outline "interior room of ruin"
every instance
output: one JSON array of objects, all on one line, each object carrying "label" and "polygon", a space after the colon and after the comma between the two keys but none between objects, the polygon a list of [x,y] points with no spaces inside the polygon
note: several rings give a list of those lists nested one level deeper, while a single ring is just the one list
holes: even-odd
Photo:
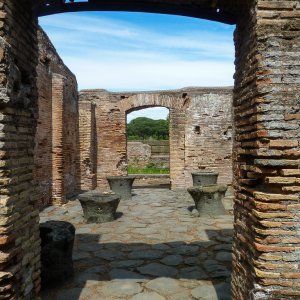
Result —
[{"label": "interior room of ruin", "polygon": [[[138,0],[109,1],[95,0],[75,1],[53,0],[0,0],[1,37],[0,42],[1,78],[0,145],[0,182],[0,299],[17,300],[43,299],[154,300],[232,299],[237,300],[300,299],[300,239],[299,235],[300,165],[300,79],[300,1],[264,0],[200,0],[196,1]],[[159,13],[199,18],[234,25],[235,71],[233,87],[184,87],[172,90],[111,92],[101,87],[79,90],[77,78],[64,62],[47,35],[38,23],[39,17],[55,14],[80,11],[121,11]],[[128,177],[128,143],[126,129],[126,117],[132,112],[151,107],[164,107],[169,109],[169,163],[170,174],[153,180],[158,187],[162,179],[170,188],[141,187],[138,177],[128,200],[113,192],[108,177],[123,178]],[[72,245],[70,278],[60,285],[52,287],[46,270],[43,249],[48,230],[44,225],[48,222],[68,221],[68,237]],[[84,196],[94,197],[96,192],[117,202],[112,222],[87,222],[83,206]],[[192,174],[197,171],[211,171],[219,173],[217,183],[196,187]],[[199,193],[212,195],[208,200],[218,200],[225,211],[218,214],[218,206],[201,209],[193,197]],[[49,261],[60,269],[61,256],[55,249],[49,256]],[[147,148],[142,143],[129,146],[141,153]]]}]

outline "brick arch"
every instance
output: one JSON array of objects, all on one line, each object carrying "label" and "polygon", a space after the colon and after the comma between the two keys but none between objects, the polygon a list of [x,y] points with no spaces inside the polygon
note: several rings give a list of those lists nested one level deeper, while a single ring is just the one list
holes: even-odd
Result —
[{"label": "brick arch", "polygon": [[186,92],[182,92],[181,96],[179,96],[180,92],[176,91],[175,95],[171,93],[164,92],[163,92],[152,93],[154,92],[146,93],[140,93],[126,97],[120,100],[118,106],[121,111],[127,114],[131,112],[145,108],[154,107],[164,107],[169,109],[180,110],[186,110],[189,106],[190,102],[190,98]]},{"label": "brick arch", "polygon": [[[158,92],[142,93],[133,94],[126,97],[122,96],[118,104],[119,109],[124,116],[131,112],[145,108],[154,107],[164,107],[169,109],[170,122],[169,129],[170,155],[170,177],[171,189],[175,190],[185,188],[186,186],[185,169],[186,167],[184,158],[185,156],[185,138],[186,116],[184,113],[189,107],[191,103],[191,99],[188,95],[187,91],[173,91],[166,92],[162,91]],[[126,158],[127,156],[127,147],[126,149]]]},{"label": "brick arch", "polygon": [[[89,4],[98,5],[111,2],[115,5],[111,10],[166,12],[192,16],[192,10],[200,17],[226,22],[226,18],[220,18],[227,12],[235,17],[229,21],[237,25],[235,34],[236,66],[234,96],[234,115],[235,133],[234,156],[235,193],[232,291],[233,299],[299,299],[300,294],[299,279],[299,229],[300,225],[299,206],[300,150],[299,135],[299,64],[300,58],[299,33],[299,1],[269,0],[199,0],[191,1],[121,0],[117,1],[91,0]],[[34,1],[6,0],[0,4],[1,20],[0,58],[1,122],[1,253],[0,296],[4,299],[38,299],[40,286],[39,233],[35,186],[33,175],[34,163],[33,159],[34,135],[36,127],[37,95],[36,81],[37,51],[37,16],[42,14],[41,6],[50,1],[38,0]],[[51,0],[56,9],[52,13],[64,12],[66,7],[62,0]],[[210,8],[214,11],[211,16],[201,13]],[[152,9],[142,9],[146,5],[152,5]]]}]

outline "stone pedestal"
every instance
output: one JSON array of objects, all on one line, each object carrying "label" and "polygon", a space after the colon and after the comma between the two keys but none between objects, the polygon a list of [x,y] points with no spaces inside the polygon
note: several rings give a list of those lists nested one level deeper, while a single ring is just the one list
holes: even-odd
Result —
[{"label": "stone pedestal", "polygon": [[199,171],[195,172],[192,172],[193,184],[193,186],[204,186],[216,184],[217,182],[218,177],[219,173],[211,171]]},{"label": "stone pedestal", "polygon": [[108,176],[107,179],[109,183],[111,190],[117,194],[124,200],[131,200],[132,198],[132,194],[131,192],[133,183],[135,179],[135,177],[133,176]]},{"label": "stone pedestal", "polygon": [[70,278],[73,274],[73,268],[72,253],[75,235],[75,228],[71,223],[60,221],[49,221],[40,224],[41,250],[41,272],[42,286],[43,288],[54,287],[62,284]]},{"label": "stone pedestal", "polygon": [[118,205],[120,201],[120,196],[113,194],[102,194],[95,191],[90,191],[79,195],[78,198],[80,202],[82,207],[85,220],[89,223],[100,223],[109,222],[115,220],[116,216],[116,212]]},{"label": "stone pedestal", "polygon": [[224,197],[227,190],[227,185],[210,185],[208,186],[199,186],[188,188],[188,191],[192,197],[195,203],[196,208],[198,211],[201,217],[214,216],[226,214],[226,211],[221,201]]}]

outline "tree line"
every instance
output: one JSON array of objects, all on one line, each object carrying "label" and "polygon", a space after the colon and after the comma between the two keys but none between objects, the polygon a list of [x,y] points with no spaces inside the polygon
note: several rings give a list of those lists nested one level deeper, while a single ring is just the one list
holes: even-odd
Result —
[{"label": "tree line", "polygon": [[154,120],[150,118],[144,117],[139,117],[135,119],[134,119],[127,124],[127,135],[129,140],[141,140],[150,139],[167,140],[169,137],[169,118],[166,119],[168,120]]}]

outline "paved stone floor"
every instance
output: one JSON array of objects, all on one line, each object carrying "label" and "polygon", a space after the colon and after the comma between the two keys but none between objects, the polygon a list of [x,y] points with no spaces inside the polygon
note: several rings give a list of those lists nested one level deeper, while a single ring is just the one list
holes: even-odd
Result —
[{"label": "paved stone floor", "polygon": [[78,201],[71,201],[63,207],[50,207],[41,212],[41,222],[48,220],[62,220],[71,222],[76,228],[76,236],[73,255],[75,270],[74,278],[69,282],[55,290],[42,290],[42,300],[71,300],[75,299],[104,300],[181,300],[204,299],[211,300],[230,299],[231,252],[233,219],[232,215],[226,215],[215,218],[203,218],[195,217],[191,211],[193,204],[191,197],[185,192],[178,193],[165,189],[135,189],[132,201],[121,201],[118,210],[118,219],[113,222],[102,224],[85,224],[82,214],[82,210]]}]

